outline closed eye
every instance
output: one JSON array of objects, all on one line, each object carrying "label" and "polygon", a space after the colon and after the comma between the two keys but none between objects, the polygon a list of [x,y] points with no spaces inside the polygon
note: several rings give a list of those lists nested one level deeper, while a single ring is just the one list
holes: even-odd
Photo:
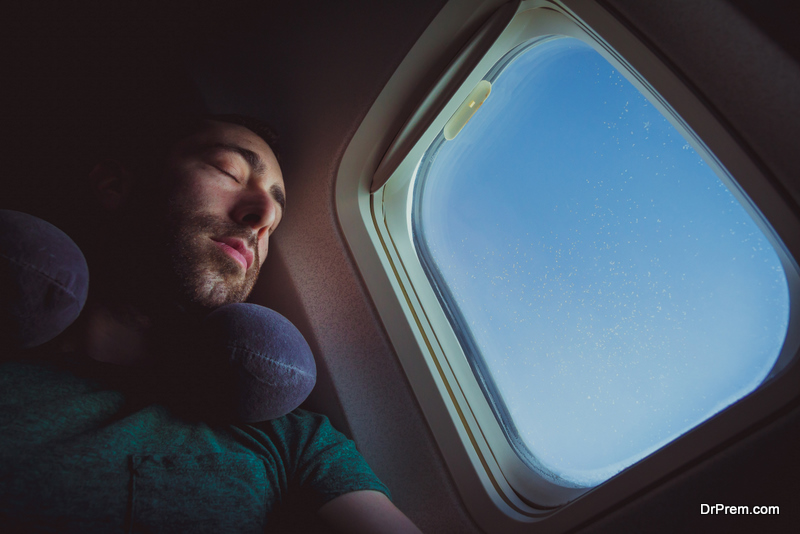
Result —
[{"label": "closed eye", "polygon": [[213,166],[214,168],[223,174],[227,175],[229,177],[238,183],[241,183],[239,179],[234,175],[217,166]]}]

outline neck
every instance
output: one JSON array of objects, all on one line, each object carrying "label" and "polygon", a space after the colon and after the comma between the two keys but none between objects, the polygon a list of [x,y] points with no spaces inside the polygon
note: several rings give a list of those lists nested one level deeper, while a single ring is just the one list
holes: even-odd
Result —
[{"label": "neck", "polygon": [[121,306],[89,298],[81,314],[80,323],[75,325],[74,334],[67,342],[67,346],[78,347],[91,358],[103,362],[126,366],[137,366],[159,364],[167,364],[186,351],[200,331],[199,320],[202,315],[201,310],[190,310],[175,303],[164,303],[158,310],[147,312],[129,305]]},{"label": "neck", "polygon": [[81,314],[84,321],[81,344],[88,355],[93,359],[104,362],[128,366],[145,365],[153,362],[155,358],[151,347],[150,338],[153,330],[151,318],[133,309],[121,310],[115,310],[101,303],[89,301]]},{"label": "neck", "polygon": [[89,297],[79,319],[80,325],[75,324],[73,345],[95,360],[127,366],[175,363],[170,361],[187,350],[200,331],[200,319],[209,311],[198,305],[183,300],[169,271],[161,260],[166,255],[147,250],[154,240],[122,238],[105,242],[90,249],[87,259],[93,276],[89,290]]}]

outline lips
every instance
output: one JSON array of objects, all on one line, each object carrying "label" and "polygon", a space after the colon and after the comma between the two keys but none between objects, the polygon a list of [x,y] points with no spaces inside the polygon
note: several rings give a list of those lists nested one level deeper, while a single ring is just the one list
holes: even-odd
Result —
[{"label": "lips", "polygon": [[231,257],[242,265],[245,270],[249,269],[253,262],[254,255],[241,239],[235,238],[218,238],[220,239],[211,238],[217,246]]}]

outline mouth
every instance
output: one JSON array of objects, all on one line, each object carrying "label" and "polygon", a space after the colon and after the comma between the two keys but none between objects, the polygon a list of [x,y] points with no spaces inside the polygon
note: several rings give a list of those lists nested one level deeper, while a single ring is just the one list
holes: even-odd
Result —
[{"label": "mouth", "polygon": [[216,239],[212,238],[216,245],[224,252],[239,263],[243,267],[245,271],[249,269],[253,262],[254,254],[245,244],[243,240],[236,238],[224,238]]}]

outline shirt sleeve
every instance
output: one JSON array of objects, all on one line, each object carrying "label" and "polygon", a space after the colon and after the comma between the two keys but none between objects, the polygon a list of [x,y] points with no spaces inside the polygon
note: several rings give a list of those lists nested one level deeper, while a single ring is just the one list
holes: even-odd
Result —
[{"label": "shirt sleeve", "polygon": [[303,503],[306,510],[316,510],[329,501],[337,497],[354,491],[367,490],[379,491],[391,499],[391,495],[388,489],[373,472],[361,454],[357,451],[354,442],[335,429],[326,416],[299,409],[276,421],[281,421],[275,428],[285,460],[289,479],[289,493],[293,495],[292,501]]}]

